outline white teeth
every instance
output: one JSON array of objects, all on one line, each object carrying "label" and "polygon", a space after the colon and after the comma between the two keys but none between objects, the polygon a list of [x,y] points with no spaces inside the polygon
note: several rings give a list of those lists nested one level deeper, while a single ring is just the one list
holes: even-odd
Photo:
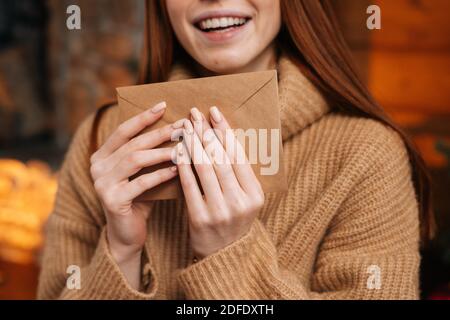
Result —
[{"label": "white teeth", "polygon": [[202,20],[198,25],[202,30],[214,29],[221,28],[226,28],[235,26],[239,26],[245,24],[247,20],[244,18],[226,17],[223,17],[219,18],[214,18]]},{"label": "white teeth", "polygon": [[220,27],[227,27],[228,25],[228,19],[226,18],[220,18]]}]

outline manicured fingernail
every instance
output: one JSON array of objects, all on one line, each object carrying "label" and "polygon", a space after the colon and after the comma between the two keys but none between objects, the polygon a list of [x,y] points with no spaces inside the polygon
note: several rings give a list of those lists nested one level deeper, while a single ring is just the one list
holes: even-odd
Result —
[{"label": "manicured fingernail", "polygon": [[191,114],[195,122],[196,121],[201,121],[203,120],[201,112],[196,108],[195,107],[191,109]]},{"label": "manicured fingernail", "polygon": [[175,129],[179,129],[183,127],[184,123],[185,120],[186,122],[186,119],[181,119],[177,121],[172,124],[172,128]]},{"label": "manicured fingernail", "polygon": [[222,121],[222,117],[221,113],[217,107],[212,107],[210,110],[211,116],[213,121],[217,123],[220,123]]},{"label": "manicured fingernail", "polygon": [[152,112],[156,114],[161,112],[162,110],[166,109],[167,105],[165,101],[161,102],[154,106],[151,110]]},{"label": "manicured fingernail", "polygon": [[190,121],[189,120],[185,120],[184,123],[184,127],[187,133],[190,135],[194,133],[194,130],[192,125]]},{"label": "manicured fingernail", "polygon": [[173,166],[169,169],[173,172],[177,172],[178,169],[177,166]]}]

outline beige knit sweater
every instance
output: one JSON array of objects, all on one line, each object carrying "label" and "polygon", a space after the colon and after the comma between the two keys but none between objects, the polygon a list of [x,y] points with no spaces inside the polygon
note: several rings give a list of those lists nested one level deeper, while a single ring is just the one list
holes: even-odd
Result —
[{"label": "beige knit sweater", "polygon": [[[183,209],[183,200],[155,202],[149,221],[148,233],[143,260],[142,281],[145,285],[145,292],[138,292],[130,287],[110,254],[105,234],[105,217],[90,178],[88,145],[93,116],[88,117],[82,124],[75,135],[60,172],[59,185],[55,208],[48,223],[44,256],[37,297],[44,299],[340,299],[417,299],[419,293],[418,276],[420,259],[418,208],[411,178],[410,166],[404,145],[397,134],[376,121],[341,115],[331,109],[312,85],[287,58],[281,57],[279,64],[279,88],[285,158],[289,191],[284,194],[267,194],[264,207],[248,234],[233,244],[193,265],[188,238],[187,216]],[[98,136],[101,144],[118,125],[117,107],[113,107],[104,114]],[[81,288],[71,290],[66,287],[67,267],[74,264],[81,268]],[[171,80],[190,77],[182,68],[174,68]]]}]

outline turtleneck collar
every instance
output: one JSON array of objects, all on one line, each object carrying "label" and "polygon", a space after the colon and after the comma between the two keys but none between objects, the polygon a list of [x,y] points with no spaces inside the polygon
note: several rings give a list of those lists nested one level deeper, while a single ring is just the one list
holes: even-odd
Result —
[{"label": "turtleneck collar", "polygon": [[[294,63],[287,57],[283,55],[279,58],[278,64],[279,92],[279,103],[283,142],[321,118],[330,111],[330,107],[323,96],[310,80],[305,77]],[[192,70],[181,64],[176,64],[172,69],[169,77],[169,81],[173,81],[194,78],[195,76]]]}]

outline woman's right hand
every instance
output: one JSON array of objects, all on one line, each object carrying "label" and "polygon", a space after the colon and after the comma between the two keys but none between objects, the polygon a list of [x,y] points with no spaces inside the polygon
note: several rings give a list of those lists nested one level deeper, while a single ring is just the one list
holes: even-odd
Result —
[{"label": "woman's right hand", "polygon": [[184,118],[172,124],[135,137],[141,131],[159,120],[165,112],[166,104],[162,102],[150,109],[128,120],[120,125],[99,150],[94,153],[91,158],[91,173],[96,191],[100,199],[107,218],[107,236],[111,254],[119,265],[124,264],[133,259],[139,259],[147,236],[147,220],[150,210],[151,203],[145,202],[134,202],[135,198],[144,192],[156,186],[177,176],[177,167],[173,166],[142,175],[129,182],[129,178],[144,168],[160,163],[172,160],[172,148],[157,148],[160,144],[173,139],[175,135],[181,135]]}]

